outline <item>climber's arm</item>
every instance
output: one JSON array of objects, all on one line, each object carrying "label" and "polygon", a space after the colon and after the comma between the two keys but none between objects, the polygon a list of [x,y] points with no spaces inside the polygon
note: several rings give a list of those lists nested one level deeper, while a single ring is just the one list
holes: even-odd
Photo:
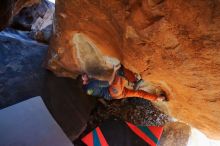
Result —
[{"label": "climber's arm", "polygon": [[118,65],[114,66],[113,65],[113,69],[114,69],[110,80],[109,81],[110,86],[114,80],[116,74],[118,70],[121,66],[119,63]]}]

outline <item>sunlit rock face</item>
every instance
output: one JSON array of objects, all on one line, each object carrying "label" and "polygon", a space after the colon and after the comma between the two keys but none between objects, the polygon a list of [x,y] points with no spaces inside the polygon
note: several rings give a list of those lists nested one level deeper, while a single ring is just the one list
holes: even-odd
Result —
[{"label": "sunlit rock face", "polygon": [[189,138],[191,134],[191,130],[190,126],[187,125],[183,123],[179,122],[173,122],[166,124],[164,127],[164,129],[159,143],[158,146],[187,146]]},{"label": "sunlit rock face", "polygon": [[170,99],[167,105],[168,111],[172,116],[193,126],[199,129],[212,138],[220,138],[220,73],[220,2],[216,0],[211,1],[207,0],[187,1],[183,0],[132,0],[128,1],[96,0],[68,0],[70,1],[57,0],[56,5],[55,34],[52,39],[48,56],[48,68],[55,72],[59,76],[75,77],[79,73],[86,72],[95,77],[101,78],[103,74],[109,77],[111,68],[106,62],[117,62],[116,57],[123,64],[130,69],[141,74],[144,79],[157,83],[166,91]]},{"label": "sunlit rock face", "polygon": [[19,12],[22,8],[31,6],[31,5],[39,3],[42,0],[1,0],[0,3],[0,30],[2,30],[9,25],[13,17],[14,16],[19,13]]}]

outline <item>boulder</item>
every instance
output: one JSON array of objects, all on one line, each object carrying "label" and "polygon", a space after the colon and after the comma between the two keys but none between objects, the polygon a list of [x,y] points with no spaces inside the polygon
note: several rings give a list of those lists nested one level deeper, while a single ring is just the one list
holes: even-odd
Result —
[{"label": "boulder", "polygon": [[1,19],[0,26],[0,31],[2,30],[10,24],[14,16],[19,13],[22,8],[32,6],[30,5],[36,4],[40,2],[40,0],[1,0],[0,3],[0,21]]},{"label": "boulder", "polygon": [[23,8],[15,17],[14,15],[13,21],[11,25],[11,27],[15,28],[15,29],[27,31],[31,31],[30,36],[31,38],[44,43],[49,43],[50,38],[52,34],[53,28],[53,24],[52,26],[53,21],[53,17],[55,9],[55,5],[52,3],[46,0],[42,0],[41,3],[33,5],[34,6]]},{"label": "boulder", "polygon": [[33,39],[43,43],[49,44],[50,39],[52,35],[53,30],[51,29],[53,29],[52,24],[50,25],[45,28],[41,30],[34,30],[30,32],[30,37]]},{"label": "boulder", "polygon": [[164,127],[164,129],[158,146],[187,146],[188,144],[189,138],[191,134],[191,130],[190,126],[187,125],[183,123],[179,122],[173,122],[166,124]]},{"label": "boulder", "polygon": [[29,7],[26,7],[21,10],[15,17],[14,15],[13,21],[11,26],[16,29],[29,31],[33,30],[38,31],[43,29],[52,24],[53,16],[55,8],[54,4],[46,0],[42,0],[41,3],[35,4]]},{"label": "boulder", "polygon": [[45,69],[42,68],[42,64],[47,52],[48,45],[43,44],[33,40],[29,37],[27,32],[18,31],[11,28],[6,28],[5,30],[0,32],[0,109],[24,100],[35,96],[42,95],[42,92],[46,73]]},{"label": "boulder", "polygon": [[61,0],[56,0],[56,7],[54,27],[55,32],[51,43],[47,61],[47,67],[59,76],[74,77],[83,72],[87,72],[93,77],[106,79],[111,75],[112,67],[109,62],[113,64],[119,61],[125,66],[133,71],[140,73],[144,79],[160,85],[166,92],[170,100],[166,106],[170,115],[199,129],[207,135],[212,138],[220,139],[220,107],[220,75],[219,77],[220,66],[220,1],[216,0],[212,1],[206,0],[189,1],[179,0],[132,0],[128,1],[94,0],[90,1],[82,0],[69,0],[68,2]]}]

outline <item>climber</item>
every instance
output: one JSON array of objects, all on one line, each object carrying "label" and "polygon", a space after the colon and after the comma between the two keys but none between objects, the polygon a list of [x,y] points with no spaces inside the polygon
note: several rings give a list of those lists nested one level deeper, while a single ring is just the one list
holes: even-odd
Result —
[{"label": "climber", "polygon": [[[85,73],[81,76],[83,85],[83,90],[89,95],[101,97],[105,97],[103,98],[108,100],[115,99],[119,99],[131,97],[137,97],[147,99],[153,101],[164,101],[165,99],[165,97],[163,96],[159,96],[151,94],[145,91],[139,90],[129,89],[125,87],[125,86],[128,81],[128,80],[125,79],[125,77],[120,76],[120,71],[121,67],[122,66],[118,65],[114,67],[114,70],[110,81],[104,81],[93,79],[89,79],[88,75]],[[127,76],[126,76],[127,78],[129,77]],[[132,81],[135,82],[135,80]]]}]

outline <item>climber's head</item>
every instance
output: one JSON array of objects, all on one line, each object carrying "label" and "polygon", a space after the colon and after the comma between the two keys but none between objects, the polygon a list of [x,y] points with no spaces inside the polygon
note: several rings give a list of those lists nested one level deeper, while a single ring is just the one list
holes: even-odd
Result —
[{"label": "climber's head", "polygon": [[82,81],[83,85],[84,85],[88,84],[89,80],[89,78],[87,74],[85,73],[84,72],[81,76]]}]

